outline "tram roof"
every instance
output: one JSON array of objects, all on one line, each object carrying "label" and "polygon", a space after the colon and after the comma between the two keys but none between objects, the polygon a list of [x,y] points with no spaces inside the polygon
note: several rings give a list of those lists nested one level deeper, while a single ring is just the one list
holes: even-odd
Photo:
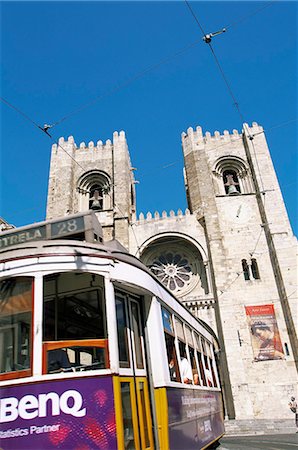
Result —
[{"label": "tram roof", "polygon": [[[114,239],[106,242],[89,242],[73,239],[69,235],[67,239],[47,238],[49,239],[32,239],[12,245],[4,246],[0,246],[0,263],[4,263],[15,260],[46,256],[76,256],[82,257],[87,256],[102,257],[123,262],[136,267],[146,272],[166,291],[190,314],[212,335],[218,343],[218,339],[211,327],[202,320],[192,315],[188,308],[180,302],[170,290],[160,282],[158,278],[136,257],[128,252],[126,248],[118,241]],[[38,230],[46,225],[47,231],[49,230],[49,224],[56,224],[68,220],[73,220],[74,217],[80,219],[82,215],[68,216],[68,217],[54,221],[54,220],[43,222],[30,226],[13,229],[13,233],[9,232],[0,233],[0,240],[11,235],[16,235],[34,230]],[[92,224],[91,229],[95,222],[96,230],[102,231],[100,224],[96,224],[97,218],[94,221],[94,213],[89,214],[85,213],[83,217],[87,216],[87,223]],[[90,227],[88,224],[88,233],[90,234]]]}]

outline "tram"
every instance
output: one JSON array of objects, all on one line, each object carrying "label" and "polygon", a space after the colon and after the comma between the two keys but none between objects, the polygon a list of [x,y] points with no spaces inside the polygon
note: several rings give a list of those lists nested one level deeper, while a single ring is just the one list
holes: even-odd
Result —
[{"label": "tram", "polygon": [[215,357],[218,347],[216,337],[210,328],[191,314],[154,276],[138,259],[131,255],[116,241],[103,242],[101,227],[94,212],[90,212],[2,232],[0,236],[1,299],[0,304],[0,447],[4,450],[50,449],[85,450],[205,449],[224,434],[222,397]]}]

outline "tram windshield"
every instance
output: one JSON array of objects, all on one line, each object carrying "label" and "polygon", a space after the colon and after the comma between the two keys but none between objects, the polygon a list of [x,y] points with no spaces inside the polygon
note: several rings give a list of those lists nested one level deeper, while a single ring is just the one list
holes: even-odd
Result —
[{"label": "tram windshield", "polygon": [[32,278],[26,277],[21,277],[17,278],[12,278],[2,281],[0,285],[1,294],[0,303],[0,373],[14,372],[29,369],[31,364],[31,336],[32,314]]},{"label": "tram windshield", "polygon": [[44,277],[43,340],[44,344],[46,372],[51,373],[100,369],[108,367],[107,346],[107,336],[104,289],[103,277],[88,273],[73,272],[69,273],[60,273]]}]

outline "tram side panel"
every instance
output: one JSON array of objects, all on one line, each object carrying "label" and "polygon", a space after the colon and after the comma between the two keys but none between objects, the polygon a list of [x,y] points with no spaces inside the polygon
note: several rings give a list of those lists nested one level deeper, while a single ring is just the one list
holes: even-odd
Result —
[{"label": "tram side panel", "polygon": [[[206,351],[206,340],[199,338],[198,340],[205,343],[201,348],[203,364],[199,370],[199,361],[197,357],[199,352],[197,340],[194,345],[196,354],[197,367],[193,366],[193,380],[189,385],[182,382],[181,371],[179,371],[181,356],[179,349],[179,340],[178,331],[174,324],[178,312],[173,309],[171,314],[169,304],[166,310],[163,302],[153,299],[148,319],[149,343],[153,376],[156,416],[160,449],[164,450],[199,449],[205,448],[224,434],[224,418],[222,398],[222,394],[218,386],[218,378],[215,373],[214,367],[207,366],[207,356],[202,353]],[[175,379],[169,364],[175,360]],[[178,320],[182,322],[189,328],[188,319]],[[169,355],[169,348],[174,349],[174,354]],[[193,328],[193,332],[198,333],[198,328]],[[173,347],[169,344],[172,335]],[[185,332],[185,342],[187,337]],[[200,371],[200,376],[196,372]]]},{"label": "tram side panel", "polygon": [[221,393],[212,391],[206,391],[195,389],[187,389],[167,388],[168,413],[169,421],[169,442],[171,450],[186,448],[202,448],[215,440],[224,433],[223,422],[223,415]]},{"label": "tram side panel", "polygon": [[112,376],[103,376],[95,378],[86,378],[66,379],[28,384],[24,390],[24,385],[2,388],[0,413],[1,429],[0,434],[2,450],[24,450],[36,448],[47,450],[57,448],[66,450],[84,448],[88,449],[99,448],[110,450],[117,449],[113,383]]}]

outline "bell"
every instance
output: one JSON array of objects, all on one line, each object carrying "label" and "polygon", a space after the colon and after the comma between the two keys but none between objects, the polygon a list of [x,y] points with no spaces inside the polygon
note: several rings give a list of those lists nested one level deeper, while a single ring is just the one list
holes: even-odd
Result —
[{"label": "bell", "polygon": [[92,198],[90,198],[90,201],[92,201],[92,203],[90,207],[90,209],[97,210],[102,209],[102,198],[104,197],[100,196],[100,195],[98,190],[95,190]]},{"label": "bell", "polygon": [[228,188],[228,195],[239,195],[239,193],[235,185],[229,185]]}]

